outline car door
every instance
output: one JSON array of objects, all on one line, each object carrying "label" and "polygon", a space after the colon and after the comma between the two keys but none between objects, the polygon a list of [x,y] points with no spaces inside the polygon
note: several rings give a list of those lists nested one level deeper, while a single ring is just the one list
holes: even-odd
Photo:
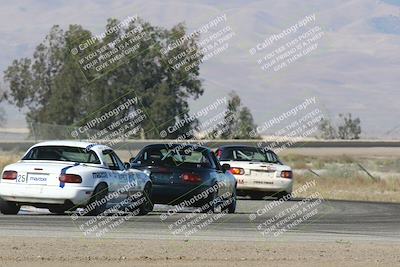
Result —
[{"label": "car door", "polygon": [[126,166],[114,151],[110,154],[116,160],[114,161],[118,164],[119,168],[118,172],[120,176],[119,183],[119,188],[129,191],[126,193],[129,195],[128,192],[132,192],[140,191],[142,186],[143,188],[144,186],[144,182],[140,182],[145,179],[143,179],[136,173],[128,168],[124,167]]},{"label": "car door", "polygon": [[229,192],[229,180],[219,163],[214,153],[214,152],[211,151],[209,157],[210,155],[210,160],[217,175],[217,179],[220,184],[220,187],[218,188],[219,196],[222,196],[228,192]]},{"label": "car door", "polygon": [[128,193],[124,189],[123,191],[124,186],[128,185],[129,179],[130,178],[126,170],[124,165],[115,153],[111,150],[107,149],[108,150],[103,150],[102,155],[104,161],[107,165],[108,168],[111,173],[111,178],[109,182],[109,192],[115,192],[119,193],[113,195],[117,198],[113,198],[112,202],[116,202],[121,201],[127,197]]}]

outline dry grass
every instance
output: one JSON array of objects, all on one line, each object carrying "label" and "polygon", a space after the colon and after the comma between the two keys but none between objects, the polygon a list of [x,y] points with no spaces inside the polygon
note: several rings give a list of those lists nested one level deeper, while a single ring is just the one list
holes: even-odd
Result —
[{"label": "dry grass", "polygon": [[[326,199],[356,200],[363,201],[371,201],[400,202],[400,179],[397,175],[400,171],[400,161],[397,157],[361,156],[335,155],[312,155],[288,154],[281,157],[284,163],[292,167],[295,171],[295,189],[308,181],[315,179],[317,183],[315,187],[310,189],[302,195],[304,197],[309,195],[313,192],[318,192]],[[362,165],[369,172],[378,172],[380,175],[373,175],[375,179],[371,178],[362,170],[358,164]],[[306,170],[309,169],[315,171],[321,175],[320,177]],[[385,174],[385,178],[379,176]]]},{"label": "dry grass", "polygon": [[400,160],[398,157],[390,156],[351,156],[347,155],[325,156],[304,155],[294,154],[282,155],[281,158],[285,164],[286,164],[297,170],[301,169],[324,170],[331,170],[335,168],[342,168],[342,166],[358,166],[357,169],[361,165],[370,172],[384,173],[389,174],[396,174],[393,176],[397,177],[396,173],[400,173]]},{"label": "dry grass", "polygon": [[375,181],[367,176],[355,176],[350,178],[333,176],[328,176],[318,177],[313,174],[309,173],[302,175],[297,175],[295,178],[295,183],[294,190],[309,181],[314,180],[316,181],[316,185],[299,196],[301,197],[305,197],[315,192],[319,192],[323,197],[325,199],[369,201],[394,202],[400,202],[400,179],[390,178],[392,179],[382,179]]},{"label": "dry grass", "polygon": [[[315,156],[295,154],[288,154],[281,156],[282,161],[286,164],[290,166],[295,169],[302,169],[311,168],[320,169],[324,168],[326,164],[338,163],[342,164],[346,164],[351,163],[357,160],[347,155],[331,156]],[[356,159],[359,160],[359,158]]]},{"label": "dry grass", "polygon": [[11,152],[1,152],[0,155],[0,171],[2,171],[5,166],[9,164],[14,163],[21,159],[23,153],[10,151]]}]

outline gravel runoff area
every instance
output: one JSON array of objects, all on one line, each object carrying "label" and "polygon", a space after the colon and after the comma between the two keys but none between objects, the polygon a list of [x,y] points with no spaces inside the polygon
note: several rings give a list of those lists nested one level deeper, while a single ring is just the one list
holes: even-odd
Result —
[{"label": "gravel runoff area", "polygon": [[[160,217],[168,208],[161,206],[147,216],[136,217],[119,225],[117,230],[100,237],[85,237],[69,215],[60,216],[52,215],[46,210],[25,210],[18,215],[12,216],[0,215],[0,266],[129,266],[317,266],[400,266],[400,204],[339,201],[325,201],[318,205],[318,215],[277,238],[263,237],[257,229],[257,225],[280,214],[280,210],[293,208],[301,200],[285,202],[277,209],[273,209],[264,216],[257,216],[252,222],[248,221],[253,212],[274,202],[271,201],[238,200],[238,213],[226,215],[222,220],[213,222],[204,229],[189,237],[171,234],[167,225],[178,221],[191,213],[181,212],[171,216],[161,222]],[[84,223],[93,217],[83,217]]]},{"label": "gravel runoff area", "polygon": [[193,240],[140,240],[64,238],[2,237],[0,245],[0,266],[7,266],[109,266],[400,266],[399,246],[377,242],[350,242],[340,241],[323,243],[315,242],[274,242],[270,243],[262,241],[250,242],[209,241]]}]

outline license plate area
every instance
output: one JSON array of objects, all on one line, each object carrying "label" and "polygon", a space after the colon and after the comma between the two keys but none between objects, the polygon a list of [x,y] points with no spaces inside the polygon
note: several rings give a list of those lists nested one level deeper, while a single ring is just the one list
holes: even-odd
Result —
[{"label": "license plate area", "polygon": [[274,175],[275,171],[271,171],[267,170],[266,171],[262,170],[251,170],[251,173],[252,177],[257,178],[274,178]]},{"label": "license plate area", "polygon": [[47,185],[49,174],[37,173],[28,173],[27,176],[27,183],[33,185]]},{"label": "license plate area", "polygon": [[255,180],[257,181],[253,181],[254,184],[265,185],[271,185],[275,184],[271,181],[261,181]]},{"label": "license plate area", "polygon": [[158,183],[170,183],[172,174],[160,173],[153,173],[152,172],[151,177],[153,181],[153,182]]}]

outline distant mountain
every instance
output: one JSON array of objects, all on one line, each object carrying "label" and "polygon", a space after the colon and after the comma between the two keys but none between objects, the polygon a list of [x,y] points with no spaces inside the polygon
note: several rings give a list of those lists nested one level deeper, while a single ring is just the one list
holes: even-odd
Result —
[{"label": "distant mountain", "polygon": [[400,0],[381,0],[384,2],[388,4],[400,6]]},{"label": "distant mountain", "polygon": [[376,30],[383,33],[400,35],[400,17],[392,16],[387,16],[385,17],[380,17],[372,18],[371,21],[372,25],[376,28]]},{"label": "distant mountain", "polygon": [[[398,123],[400,111],[398,100],[400,96],[400,23],[399,12],[400,0],[309,0],[305,1],[291,0],[268,1],[250,0],[216,1],[209,0],[192,2],[186,1],[68,1],[55,3],[48,1],[15,1],[7,3],[0,13],[0,20],[2,24],[2,42],[0,39],[0,68],[4,70],[12,59],[31,55],[34,48],[54,23],[65,27],[69,24],[81,24],[95,32],[102,32],[107,17],[123,18],[136,14],[156,25],[170,27],[184,20],[190,32],[222,13],[227,13],[227,23],[236,34],[231,41],[228,49],[203,64],[201,71],[206,91],[200,99],[192,102],[192,110],[200,109],[214,99],[234,90],[240,95],[243,101],[251,110],[258,124],[284,112],[311,96],[318,96],[318,105],[326,116],[350,112],[361,118],[363,129],[367,136],[383,136]],[[273,34],[277,34],[306,16],[316,13],[316,21],[309,26],[320,26],[325,34],[318,43],[319,48],[278,72],[262,71],[256,60],[261,56],[272,51],[273,47],[251,57],[248,50]],[[296,34],[283,39],[282,44],[294,38]],[[9,112],[8,116],[13,117],[15,112]]]}]

